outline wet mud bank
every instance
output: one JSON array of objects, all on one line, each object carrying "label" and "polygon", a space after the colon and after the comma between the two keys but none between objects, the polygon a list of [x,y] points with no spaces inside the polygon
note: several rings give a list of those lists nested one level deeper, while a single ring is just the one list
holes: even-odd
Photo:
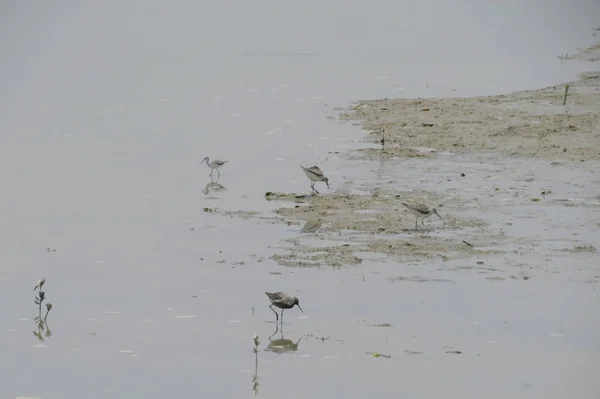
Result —
[{"label": "wet mud bank", "polygon": [[[564,106],[567,83],[538,90],[523,91],[505,95],[465,98],[417,99],[386,99],[370,101],[360,101],[352,106],[350,111],[340,115],[341,120],[360,120],[363,128],[369,132],[367,140],[378,147],[363,149],[363,156],[370,159],[381,157],[432,157],[439,151],[450,151],[454,153],[467,154],[479,151],[494,151],[510,156],[524,156],[566,161],[577,161],[600,160],[600,138],[598,133],[600,94],[600,72],[581,74],[582,79],[568,84],[568,90]],[[380,143],[385,138],[385,147],[381,150]],[[431,151],[418,151],[419,148],[429,148]]]},{"label": "wet mud bank", "polygon": [[[278,247],[280,253],[271,257],[281,265],[302,267],[358,265],[366,261],[414,264],[442,261],[447,267],[493,274],[493,279],[528,278],[536,271],[553,272],[538,259],[568,256],[579,259],[595,257],[600,243],[600,190],[600,72],[583,73],[580,80],[569,83],[565,106],[564,101],[566,85],[488,97],[424,99],[388,99],[358,102],[339,116],[340,121],[360,124],[366,132],[364,148],[344,154],[353,172],[343,177],[334,192],[323,192],[319,195],[269,194],[266,199],[279,202],[276,220],[286,223],[295,234],[281,241]],[[403,207],[403,203],[423,203],[437,208],[443,218],[431,217],[415,229],[415,217]],[[598,269],[589,265],[585,279],[598,282]],[[500,264],[507,265],[500,274],[493,273]]]}]

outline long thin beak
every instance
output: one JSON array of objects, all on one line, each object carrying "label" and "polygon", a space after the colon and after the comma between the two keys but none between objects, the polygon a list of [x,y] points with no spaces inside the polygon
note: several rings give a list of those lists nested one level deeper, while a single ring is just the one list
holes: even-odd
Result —
[{"label": "long thin beak", "polygon": [[301,308],[299,304],[297,304],[297,305],[302,312],[304,313],[302,308]]},{"label": "long thin beak", "polygon": [[326,184],[328,188],[329,190],[330,188],[328,181],[326,181]]},{"label": "long thin beak", "polygon": [[440,219],[444,219],[439,215],[440,214],[436,212],[436,214]]}]

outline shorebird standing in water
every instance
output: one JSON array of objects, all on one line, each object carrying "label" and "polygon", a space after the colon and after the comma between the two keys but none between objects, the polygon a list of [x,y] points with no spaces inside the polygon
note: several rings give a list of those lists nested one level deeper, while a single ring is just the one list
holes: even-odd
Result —
[{"label": "shorebird standing in water", "polygon": [[299,301],[297,297],[292,297],[282,292],[278,292],[274,293],[265,292],[271,302],[270,308],[276,315],[276,321],[280,320],[279,319],[279,315],[272,306],[282,309],[281,314],[281,322],[283,325],[283,316],[284,310],[293,308],[294,306],[298,306],[300,310],[304,313],[302,308],[300,306]]},{"label": "shorebird standing in water", "polygon": [[324,174],[318,166],[314,166],[307,168],[300,165],[300,166],[311,181],[311,187],[313,192],[320,193],[314,188],[315,183],[321,181],[325,182],[329,190],[329,186],[328,179]]},{"label": "shorebird standing in water", "polygon": [[217,159],[216,159],[211,162],[209,157],[205,157],[201,162],[202,163],[206,161],[207,166],[211,169],[210,177],[211,176],[212,176],[214,171],[216,170],[218,174],[218,177],[220,177],[220,173],[218,169],[227,163],[229,161],[224,161]]},{"label": "shorebird standing in water", "polygon": [[415,230],[418,230],[418,219],[421,218],[422,220],[422,225],[425,226],[424,219],[429,217],[434,214],[438,216],[441,220],[443,218],[439,214],[435,208],[430,208],[423,204],[412,204],[402,203],[402,205],[406,207],[410,212],[416,216],[415,226]]}]

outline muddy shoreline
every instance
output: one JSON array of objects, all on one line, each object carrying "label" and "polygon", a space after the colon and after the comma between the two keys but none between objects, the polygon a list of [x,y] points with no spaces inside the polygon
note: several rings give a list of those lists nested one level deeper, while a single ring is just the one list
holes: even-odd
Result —
[{"label": "muddy shoreline", "polygon": [[[364,130],[370,132],[365,140],[372,143],[373,147],[362,150],[358,156],[371,159],[375,157],[433,157],[439,151],[449,151],[455,153],[471,153],[477,151],[493,151],[512,156],[528,156],[565,161],[600,160],[600,132],[598,128],[600,99],[600,73],[591,72],[582,75],[581,79],[570,83],[565,106],[563,105],[566,84],[557,85],[539,90],[532,90],[503,95],[467,98],[391,99],[360,101],[352,106],[351,110],[340,115],[340,120],[360,121]],[[380,141],[385,137],[385,148],[381,150]]]},{"label": "muddy shoreline", "polygon": [[[365,132],[363,147],[340,155],[351,165],[361,165],[348,180],[344,175],[334,189],[317,195],[290,193],[265,193],[265,199],[280,204],[272,216],[247,216],[267,223],[286,224],[289,235],[270,248],[278,252],[270,258],[283,267],[340,267],[372,262],[399,262],[412,265],[426,265],[472,271],[495,280],[528,279],[537,272],[548,272],[547,268],[526,255],[532,253],[550,260],[557,255],[580,259],[595,255],[600,245],[600,237],[580,235],[578,220],[592,220],[600,207],[600,194],[595,187],[600,187],[600,72],[581,73],[578,80],[550,87],[501,95],[460,98],[387,99],[359,101],[347,109],[339,110],[338,123],[359,124]],[[401,203],[423,203],[438,210],[444,219],[431,218],[417,230],[414,217]],[[593,61],[600,52],[600,45],[582,51],[581,58]],[[564,236],[549,245],[542,237],[554,229]],[[408,281],[422,281],[420,276],[407,276]],[[595,283],[598,277],[588,276]]]},{"label": "muddy shoreline", "polygon": [[[339,121],[357,121],[368,134],[364,141],[373,145],[354,154],[357,158],[374,159],[401,157],[432,158],[440,151],[449,151],[455,153],[471,153],[477,151],[489,151],[500,152],[510,156],[524,156],[566,161],[600,160],[600,112],[600,71],[593,62],[600,60],[600,42],[573,55],[560,55],[565,60],[573,59],[590,61],[591,72],[581,73],[575,81],[536,90],[520,91],[502,95],[459,98],[386,99],[358,101],[347,110],[340,110]],[[385,138],[385,146],[381,147],[381,139]]]},{"label": "muddy shoreline", "polygon": [[[416,176],[428,176],[418,169],[439,169],[441,164],[451,165],[457,161],[448,159],[448,155],[498,164],[497,175],[485,175],[464,185],[465,174],[460,172],[439,181],[447,181],[446,187],[405,190],[398,184],[401,177],[360,187],[362,194],[349,194],[344,189],[312,196],[269,193],[267,200],[282,201],[275,220],[297,228],[298,236],[281,240],[278,254],[271,258],[282,266],[309,267],[358,265],[365,260],[410,262],[416,264],[427,261],[466,262],[481,273],[494,273],[497,269],[485,267],[483,260],[493,256],[509,257],[517,247],[536,247],[536,238],[505,234],[502,222],[487,220],[485,213],[499,209],[511,216],[511,207],[533,206],[534,212],[549,206],[600,207],[600,198],[588,198],[583,205],[560,197],[570,184],[567,180],[554,183],[552,173],[543,168],[563,168],[562,173],[578,175],[576,168],[600,167],[600,72],[582,73],[579,80],[569,83],[568,95],[564,106],[565,84],[502,95],[467,98],[393,99],[359,101],[339,116],[340,121],[358,121],[367,133],[364,142],[369,146],[344,155],[350,160],[375,161],[385,164],[398,163],[399,169],[408,161],[415,162]],[[445,216],[443,220],[428,219],[426,228],[415,230],[415,218],[402,206],[402,202],[422,202],[435,207]],[[492,277],[496,279],[529,279],[533,269],[520,262],[518,267],[504,271],[506,275]],[[574,248],[587,248],[586,253],[595,253],[596,247],[588,242],[575,240],[573,245],[563,248],[563,252],[579,254]],[[558,188],[559,196],[550,190],[536,188],[541,180]],[[535,161],[544,165],[539,174],[530,170]],[[381,147],[382,129],[385,129],[385,146]],[[428,181],[426,177],[420,177],[422,184]],[[504,165],[514,167],[512,173]],[[477,208],[478,213],[466,212]]]}]

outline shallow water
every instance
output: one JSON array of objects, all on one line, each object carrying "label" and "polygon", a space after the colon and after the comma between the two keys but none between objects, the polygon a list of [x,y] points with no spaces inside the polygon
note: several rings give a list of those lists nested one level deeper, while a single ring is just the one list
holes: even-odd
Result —
[{"label": "shallow water", "polygon": [[[264,350],[275,327],[264,291],[284,290],[300,296],[305,316],[295,309],[285,314],[283,337],[299,344],[292,353],[259,352],[259,396],[295,398],[430,397],[452,392],[462,397],[594,397],[600,323],[597,315],[597,254],[584,252],[575,258],[559,251],[545,275],[536,271],[530,280],[512,280],[507,265],[537,261],[532,249],[485,260],[485,265],[505,272],[480,274],[458,261],[426,261],[417,266],[370,260],[357,267],[336,269],[282,268],[270,259],[283,239],[296,235],[298,230],[272,221],[205,212],[205,208],[257,212],[268,218],[280,203],[264,201],[265,191],[309,192],[309,183],[297,165],[319,163],[331,179],[332,189],[359,190],[373,178],[441,191],[464,187],[462,180],[438,184],[455,169],[483,177],[507,166],[504,160],[413,161],[383,165],[345,160],[344,151],[359,147],[360,129],[325,117],[337,115],[333,108],[366,98],[494,94],[549,85],[570,79],[591,64],[559,61],[556,56],[591,44],[598,4],[527,6],[513,2],[486,9],[471,2],[453,3],[452,8],[439,1],[348,5],[344,2],[284,4],[272,1],[224,3],[187,2],[167,7],[164,2],[108,1],[88,6],[1,5],[0,46],[11,62],[0,66],[4,84],[0,96],[0,178],[3,183],[0,284],[4,300],[0,302],[1,396],[114,398],[131,397],[241,397],[252,395],[252,335],[259,332]],[[523,204],[510,208],[513,226],[505,226],[502,210],[486,209],[488,219],[512,237],[534,237],[545,252],[570,246],[573,234],[600,249],[592,220],[598,220],[598,207]],[[42,345],[34,336],[33,284],[46,275],[46,295],[54,307],[47,320],[53,335]],[[597,174],[564,167],[559,186],[573,182],[563,195],[592,201]],[[229,160],[218,179],[226,191],[201,192],[211,181],[208,168],[198,163],[205,155]],[[492,183],[504,190],[514,183],[501,179]],[[554,175],[545,175],[537,189],[550,185]],[[466,208],[465,216],[479,217],[477,208]],[[375,358],[365,352],[378,352],[392,356]],[[463,354],[447,354],[449,344]],[[539,225],[528,222],[544,213]],[[416,179],[424,171],[435,177]],[[507,281],[485,279],[499,275]]]}]

